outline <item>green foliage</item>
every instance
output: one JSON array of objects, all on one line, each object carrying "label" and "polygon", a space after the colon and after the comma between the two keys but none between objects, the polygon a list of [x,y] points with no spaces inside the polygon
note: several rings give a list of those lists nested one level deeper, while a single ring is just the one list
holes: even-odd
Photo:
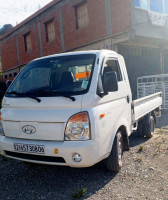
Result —
[{"label": "green foliage", "polygon": [[157,150],[158,151],[162,150],[161,149],[161,143],[160,142],[156,142]]},{"label": "green foliage", "polygon": [[135,161],[136,162],[140,163],[142,160],[142,158],[136,158]]},{"label": "green foliage", "polygon": [[75,191],[75,192],[72,196],[73,198],[78,199],[86,195],[87,191],[87,188],[82,188],[81,190]]},{"label": "green foliage", "polygon": [[14,27],[10,24],[5,24],[0,30],[0,36],[1,36],[6,33],[12,28]]},{"label": "green foliage", "polygon": [[140,152],[144,151],[145,147],[141,145],[139,148],[138,152]]}]

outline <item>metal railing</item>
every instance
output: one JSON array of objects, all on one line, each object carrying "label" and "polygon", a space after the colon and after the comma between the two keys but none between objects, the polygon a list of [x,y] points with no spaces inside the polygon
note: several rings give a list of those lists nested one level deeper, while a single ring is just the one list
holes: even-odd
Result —
[{"label": "metal railing", "polygon": [[137,97],[140,98],[162,91],[162,98],[163,102],[162,105],[162,109],[168,109],[168,74],[161,74],[159,75],[155,75],[139,77],[137,80]]}]

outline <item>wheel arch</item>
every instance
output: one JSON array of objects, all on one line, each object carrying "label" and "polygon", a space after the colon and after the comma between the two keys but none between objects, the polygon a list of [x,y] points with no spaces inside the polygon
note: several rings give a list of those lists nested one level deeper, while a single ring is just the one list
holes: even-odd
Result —
[{"label": "wheel arch", "polygon": [[129,143],[130,127],[128,121],[124,118],[120,118],[120,120],[115,123],[115,126],[112,126],[112,128],[110,132],[112,133],[111,136],[111,137],[109,141],[108,148],[108,152],[111,152],[112,149],[115,136],[119,130],[120,131],[121,131],[123,138],[124,151],[129,151]]},{"label": "wheel arch", "polygon": [[126,127],[123,125],[121,126],[120,126],[117,132],[120,131],[121,131],[123,138],[123,150],[125,151],[129,151],[129,137],[128,136]]}]

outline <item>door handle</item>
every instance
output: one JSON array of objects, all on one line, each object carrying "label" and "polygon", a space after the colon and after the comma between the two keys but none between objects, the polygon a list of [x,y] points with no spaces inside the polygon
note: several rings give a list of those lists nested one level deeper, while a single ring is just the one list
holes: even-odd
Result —
[{"label": "door handle", "polygon": [[128,94],[127,97],[127,103],[130,103],[130,98]]}]

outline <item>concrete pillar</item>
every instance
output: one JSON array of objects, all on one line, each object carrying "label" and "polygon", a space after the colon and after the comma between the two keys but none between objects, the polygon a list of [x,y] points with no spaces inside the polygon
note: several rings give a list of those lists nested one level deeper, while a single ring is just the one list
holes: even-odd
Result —
[{"label": "concrete pillar", "polygon": [[43,54],[43,49],[42,40],[41,29],[40,22],[38,22],[38,34],[40,47],[40,55],[42,58]]},{"label": "concrete pillar", "polygon": [[113,45],[113,50],[117,52],[118,52],[118,45],[116,44]]},{"label": "concrete pillar", "polygon": [[20,59],[19,47],[18,42],[18,37],[16,35],[16,43],[17,55],[18,65],[20,65],[21,64]]},{"label": "concrete pillar", "polygon": [[164,48],[162,46],[158,49],[160,49],[160,64],[161,74],[164,74]]},{"label": "concrete pillar", "polygon": [[112,18],[111,11],[111,0],[104,0],[105,2],[105,7],[106,21],[106,28],[107,36],[113,35],[112,34],[112,21],[111,16]]},{"label": "concrete pillar", "polygon": [[65,47],[64,36],[63,21],[62,16],[62,7],[60,3],[59,12],[59,24],[60,28],[61,40],[61,45],[62,51],[65,51]]}]

